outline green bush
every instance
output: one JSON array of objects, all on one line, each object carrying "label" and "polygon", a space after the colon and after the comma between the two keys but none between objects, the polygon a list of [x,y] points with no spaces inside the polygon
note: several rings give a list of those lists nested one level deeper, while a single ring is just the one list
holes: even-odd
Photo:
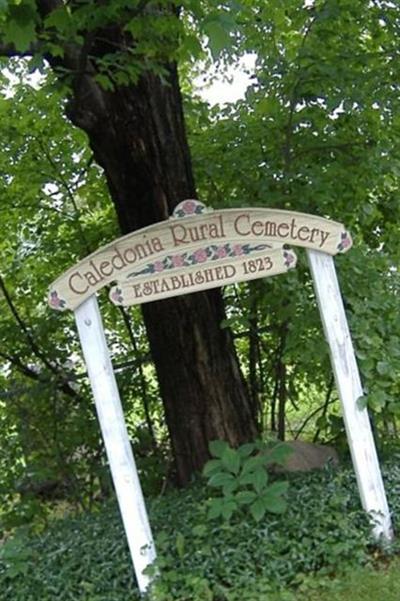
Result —
[{"label": "green bush", "polygon": [[283,480],[270,484],[267,466],[274,464],[283,464],[293,450],[286,444],[273,442],[269,445],[261,441],[243,444],[236,449],[229,446],[227,442],[220,440],[210,442],[209,449],[213,458],[206,463],[202,474],[208,478],[208,486],[219,489],[220,494],[211,498],[209,502],[208,519],[221,518],[228,520],[236,513],[244,515],[250,514],[257,523],[264,518],[266,512],[277,513],[284,513],[287,505],[284,497],[288,488],[288,482]]},{"label": "green bush", "polygon": [[[287,498],[288,508],[284,515],[266,514],[261,522],[233,516],[229,522],[218,523],[207,520],[208,492],[202,481],[183,491],[175,491],[148,502],[152,526],[156,539],[161,576],[155,584],[153,595],[154,601],[253,601],[268,600],[274,591],[298,587],[313,574],[331,576],[349,568],[363,565],[371,561],[371,543],[367,518],[361,509],[354,477],[351,468],[292,476]],[[74,519],[66,519],[55,523],[40,536],[31,537],[23,533],[8,542],[1,550],[0,577],[0,601],[134,601],[139,599],[119,514],[114,504],[95,514],[86,514]],[[400,512],[400,471],[395,458],[384,470],[386,484],[395,521]]]}]

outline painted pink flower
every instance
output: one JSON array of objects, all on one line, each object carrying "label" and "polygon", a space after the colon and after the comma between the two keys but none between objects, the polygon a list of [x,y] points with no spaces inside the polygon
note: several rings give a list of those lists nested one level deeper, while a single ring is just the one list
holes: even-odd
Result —
[{"label": "painted pink flower", "polygon": [[243,249],[242,245],[234,245],[232,250],[233,250],[234,255],[239,256],[243,254]]},{"label": "painted pink flower", "polygon": [[57,309],[62,309],[65,307],[66,301],[60,298],[59,297],[57,291],[51,291],[50,296],[49,303],[52,308]]},{"label": "painted pink flower", "polygon": [[184,202],[182,206],[182,211],[183,209],[184,213],[190,215],[195,213],[196,211],[196,202],[195,202],[191,200],[187,200],[189,201]]},{"label": "painted pink flower", "polygon": [[223,258],[227,256],[227,252],[225,248],[223,247],[219,247],[217,250],[217,257],[219,258]]},{"label": "painted pink flower", "polygon": [[118,288],[112,292],[111,297],[112,300],[117,303],[122,303],[123,299],[122,295],[122,291]]},{"label": "painted pink flower", "polygon": [[172,263],[173,267],[179,267],[183,266],[184,262],[184,258],[181,255],[177,255],[172,257]]},{"label": "painted pink flower", "polygon": [[347,248],[351,247],[352,243],[351,239],[348,233],[347,232],[343,232],[341,235],[341,240],[337,247],[339,251],[342,251],[346,249]]},{"label": "painted pink flower", "polygon": [[154,263],[154,269],[156,272],[160,272],[164,270],[164,265],[162,261],[158,261]]},{"label": "painted pink flower", "polygon": [[283,254],[285,259],[285,266],[289,268],[290,268],[291,264],[294,263],[295,259],[294,255],[290,253],[285,251]]},{"label": "painted pink flower", "polygon": [[205,249],[199,249],[193,254],[196,263],[200,263],[203,262],[207,260],[207,253]]}]

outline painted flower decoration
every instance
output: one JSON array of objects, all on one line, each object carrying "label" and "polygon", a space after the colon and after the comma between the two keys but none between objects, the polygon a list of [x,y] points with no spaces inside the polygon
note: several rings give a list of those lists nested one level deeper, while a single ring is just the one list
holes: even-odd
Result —
[{"label": "painted flower decoration", "polygon": [[64,309],[66,304],[66,301],[60,298],[58,295],[57,291],[53,290],[55,291],[51,291],[49,300],[49,304],[52,308],[60,310]]},{"label": "painted flower decoration", "polygon": [[160,272],[164,270],[164,265],[163,261],[156,261],[154,264],[154,271],[156,272]]},{"label": "painted flower decoration", "polygon": [[183,202],[181,206],[182,209],[184,213],[188,215],[195,214],[196,212],[196,202],[192,200],[188,200],[184,202]]},{"label": "painted flower decoration", "polygon": [[291,253],[287,251],[284,251],[283,255],[285,260],[284,262],[285,266],[289,269],[293,266],[294,266],[295,260],[295,256]]},{"label": "painted flower decoration", "polygon": [[187,216],[196,215],[203,213],[209,210],[204,204],[196,200],[192,199],[188,199],[178,204],[173,213],[173,217],[177,217],[179,218]]},{"label": "painted flower decoration", "polygon": [[227,256],[227,249],[223,246],[217,248],[216,253],[218,258],[223,258]]},{"label": "painted flower decoration", "polygon": [[242,245],[237,244],[233,246],[233,253],[235,256],[239,256],[243,254],[244,253],[244,249]]},{"label": "painted flower decoration", "polygon": [[193,255],[194,262],[197,263],[201,263],[206,261],[207,259],[207,250],[205,249],[198,249]]},{"label": "painted flower decoration", "polygon": [[122,304],[123,300],[122,291],[120,288],[116,288],[116,289],[112,291],[110,296],[112,300],[113,301],[118,304]]},{"label": "painted flower decoration", "polygon": [[[191,251],[184,252],[177,255],[170,255],[153,263],[150,263],[139,271],[130,273],[127,277],[131,278],[141,275],[146,275],[183,267],[187,267],[208,261],[214,261],[223,259],[229,257],[235,257],[245,255],[250,255],[254,252],[258,252],[272,247],[266,244],[252,246],[249,244],[237,244],[227,243],[221,246],[217,245],[212,245]],[[293,254],[291,260],[294,261]]]},{"label": "painted flower decoration", "polygon": [[184,264],[185,259],[184,258],[182,255],[176,255],[171,257],[171,261],[172,265],[174,268],[183,266]]},{"label": "painted flower decoration", "polygon": [[344,231],[341,235],[341,240],[337,247],[337,249],[341,252],[342,252],[351,247],[352,243],[351,237],[350,236],[348,232]]}]

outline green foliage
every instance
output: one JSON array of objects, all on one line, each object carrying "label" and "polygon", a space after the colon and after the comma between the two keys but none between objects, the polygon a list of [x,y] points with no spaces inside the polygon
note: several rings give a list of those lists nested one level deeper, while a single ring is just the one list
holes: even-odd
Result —
[{"label": "green foliage", "polygon": [[12,580],[24,576],[29,570],[29,562],[35,561],[35,554],[27,544],[27,537],[22,527],[13,537],[3,543],[0,549],[0,561],[7,566],[7,576]]},{"label": "green foliage", "polygon": [[[121,34],[110,45],[105,44],[103,52],[90,54],[91,64],[95,69],[94,79],[103,88],[112,91],[117,87],[136,83],[144,70],[151,70],[163,78],[167,72],[165,65],[172,60],[192,61],[210,54],[216,59],[230,53],[241,28],[234,15],[242,6],[235,1],[226,2],[223,9],[219,3],[189,0],[171,2],[164,0],[145,2],[138,0],[113,0],[93,7],[93,3],[88,0],[56,6],[51,10],[39,10],[35,0],[15,0],[0,4],[0,33],[3,41],[18,53],[30,52],[33,56],[31,63],[35,67],[43,65],[43,57],[64,58],[66,48],[75,47],[84,58],[95,42],[104,42],[102,35],[108,28],[113,29],[117,23]],[[74,75],[73,71],[62,67],[63,83],[70,83]]]},{"label": "green foliage", "polygon": [[234,16],[231,12],[227,11],[221,13],[217,11],[206,16],[202,22],[202,28],[208,39],[208,45],[214,59],[218,59],[222,52],[222,51],[230,48],[232,42],[231,33],[236,29],[237,25]]},{"label": "green foliage", "polygon": [[[71,316],[56,314],[47,307],[46,296],[49,284],[73,263],[119,234],[101,170],[94,164],[84,135],[77,129],[71,127],[63,116],[64,98],[53,87],[53,78],[48,72],[39,91],[26,84],[27,69],[25,64],[15,62],[13,85],[3,73],[4,95],[0,97],[0,180],[2,232],[0,243],[1,270],[0,275],[0,325],[2,344],[0,352],[0,493],[2,500],[0,511],[0,532],[34,521],[36,528],[45,526],[53,503],[66,498],[75,508],[86,509],[110,493],[110,482],[96,416],[80,354],[79,345]],[[148,348],[143,326],[137,312],[123,320],[120,312],[110,309],[106,295],[100,300],[115,364],[135,360],[135,368],[118,372],[117,376],[125,407],[130,435],[139,456],[139,469],[149,477],[144,477],[146,491],[159,492],[165,475],[168,451],[161,416],[155,417],[153,426],[160,446],[148,442],[145,400],[150,420],[158,403],[158,392],[152,369],[147,363]],[[138,321],[133,328],[135,349],[127,331],[126,319]]]},{"label": "green foliage", "polygon": [[287,455],[291,453],[291,449],[283,444],[267,445],[261,441],[242,445],[236,449],[232,448],[225,441],[217,440],[209,444],[210,453],[214,458],[207,462],[203,469],[203,475],[207,477],[209,487],[221,489],[222,495],[212,498],[209,503],[208,519],[221,518],[228,521],[236,512],[249,513],[257,523],[264,518],[266,512],[277,513],[283,513],[286,509],[286,502],[284,498],[289,484],[285,481],[269,483],[267,466],[273,464],[284,464]]},{"label": "green foliage", "polygon": [[[64,497],[77,506],[88,507],[99,489],[99,480],[103,478],[104,459],[99,451],[98,429],[93,406],[88,401],[88,387],[84,380],[79,378],[79,360],[70,360],[77,348],[72,329],[49,312],[46,306],[46,291],[50,281],[58,275],[60,267],[86,253],[86,228],[91,219],[82,224],[81,216],[89,202],[93,212],[97,212],[104,189],[97,169],[86,169],[90,156],[83,137],[77,130],[71,130],[62,115],[63,100],[55,91],[50,95],[46,87],[36,93],[33,89],[18,82],[26,73],[22,65],[16,65],[14,88],[0,98],[1,126],[0,161],[0,182],[3,235],[0,242],[1,271],[0,322],[2,337],[0,380],[0,443],[2,447],[0,489],[3,501],[0,514],[0,527],[8,529],[33,520],[45,522],[48,509],[40,501],[44,499]],[[97,239],[101,240],[106,229],[98,212]]]},{"label": "green foliage", "polygon": [[[350,470],[336,471],[325,471],[292,477],[288,495],[288,509],[284,515],[266,514],[258,524],[239,516],[218,526],[206,519],[208,494],[200,482],[185,491],[173,491],[164,497],[156,497],[149,503],[151,524],[156,539],[160,577],[154,586],[152,601],[248,601],[272,600],[276,591],[278,599],[303,599],[313,599],[312,582],[327,585],[327,577],[352,571],[372,561],[369,528],[360,506],[355,480]],[[124,601],[139,598],[134,582],[132,568],[118,511],[113,504],[99,512],[59,521],[38,536],[29,536],[23,532],[14,542],[8,541],[0,561],[0,601],[67,601],[74,598],[83,601]],[[396,456],[384,471],[390,506],[397,526],[400,513],[400,473]]]},{"label": "green foliage", "polygon": [[[256,64],[244,100],[211,109],[197,99],[187,98],[186,104],[199,196],[215,207],[264,206],[315,213],[343,222],[353,234],[355,247],[336,262],[367,395],[364,401],[375,417],[376,429],[382,445],[387,437],[396,435],[400,376],[398,345],[400,323],[398,316],[400,246],[398,233],[399,211],[399,97],[396,87],[399,23],[399,5],[358,0],[354,2],[316,2],[309,6],[293,1],[284,2],[245,2],[234,16],[240,24],[240,35],[231,37],[231,60],[242,51],[254,53]],[[340,436],[336,394],[331,385],[331,366],[313,294],[306,258],[300,249],[297,269],[287,275],[240,287],[234,294],[226,290],[230,325],[236,332],[241,357],[255,401],[262,406],[262,423],[276,428],[277,391],[284,389],[287,417],[294,435],[307,424],[303,432],[327,440]]]},{"label": "green foliage", "polygon": [[[8,9],[7,13],[3,12],[0,22],[4,20],[4,30],[3,37],[5,43],[14,44],[17,51],[24,52],[28,49],[30,45],[36,38],[35,26],[38,21],[38,14],[35,0],[15,0],[7,2],[3,9]],[[4,19],[5,14],[7,14],[8,19]]]}]

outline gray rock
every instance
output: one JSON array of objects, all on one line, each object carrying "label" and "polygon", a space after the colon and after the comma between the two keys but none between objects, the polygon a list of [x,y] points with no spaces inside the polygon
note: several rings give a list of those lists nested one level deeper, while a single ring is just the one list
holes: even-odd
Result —
[{"label": "gray rock", "polygon": [[273,465],[273,470],[275,473],[290,472],[305,472],[317,469],[321,469],[329,463],[335,466],[339,465],[339,460],[337,452],[333,447],[326,445],[321,445],[299,440],[285,441],[285,445],[289,446],[293,451],[289,456],[284,466]]}]

